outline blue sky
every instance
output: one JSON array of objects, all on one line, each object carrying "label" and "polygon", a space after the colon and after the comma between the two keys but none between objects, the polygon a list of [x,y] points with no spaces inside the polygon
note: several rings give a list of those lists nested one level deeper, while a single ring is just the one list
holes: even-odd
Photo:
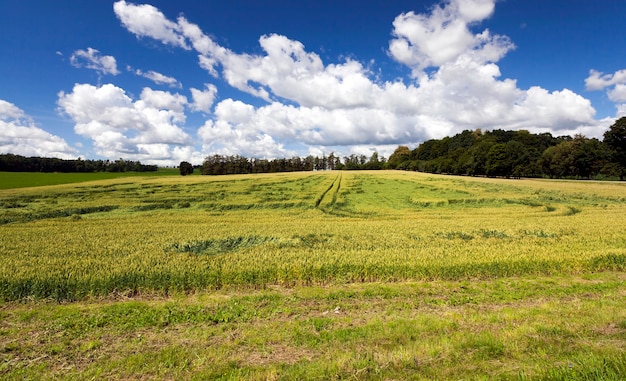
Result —
[{"label": "blue sky", "polygon": [[495,0],[286,1],[163,1],[142,2],[99,0],[38,1],[4,0],[0,5],[0,153],[71,158],[129,159],[163,165],[177,165],[182,159],[199,165],[207,155],[220,154],[270,158],[329,154],[370,154],[376,150],[386,157],[400,144],[413,148],[425,140],[453,135],[466,129],[525,129],[534,132],[550,132],[556,136],[577,134],[600,138],[617,117],[626,115],[626,31],[623,27],[626,2],[617,0]]}]

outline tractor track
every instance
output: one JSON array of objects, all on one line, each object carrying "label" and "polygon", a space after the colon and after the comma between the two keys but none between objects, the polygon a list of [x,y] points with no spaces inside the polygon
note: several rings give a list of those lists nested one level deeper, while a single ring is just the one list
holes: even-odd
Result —
[{"label": "tractor track", "polygon": [[[335,178],[331,184],[316,200],[315,207],[322,210],[326,207],[331,207],[336,203],[338,194],[341,187],[342,175],[340,172]],[[330,198],[330,201],[326,202],[324,201]]]}]

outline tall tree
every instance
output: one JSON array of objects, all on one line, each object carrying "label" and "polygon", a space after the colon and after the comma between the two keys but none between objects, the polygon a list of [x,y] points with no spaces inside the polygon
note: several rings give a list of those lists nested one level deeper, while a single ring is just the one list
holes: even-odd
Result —
[{"label": "tall tree", "polygon": [[620,180],[623,181],[626,175],[626,117],[622,117],[615,122],[604,134],[604,138],[603,142],[607,145],[612,152],[613,160],[620,168]]},{"label": "tall tree", "polygon": [[387,162],[387,167],[393,169],[397,168],[399,164],[409,160],[411,153],[410,149],[406,146],[399,146],[392,154],[389,158]]}]

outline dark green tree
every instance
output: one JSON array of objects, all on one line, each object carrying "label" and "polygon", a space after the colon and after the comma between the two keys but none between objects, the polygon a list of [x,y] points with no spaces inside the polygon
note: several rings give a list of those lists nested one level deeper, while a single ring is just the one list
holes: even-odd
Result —
[{"label": "dark green tree", "polygon": [[576,135],[572,141],[572,152],[571,152],[573,171],[575,176],[588,179],[600,173],[601,169],[607,164],[607,159],[608,155],[604,146],[595,138],[589,139],[581,135]]},{"label": "dark green tree", "polygon": [[574,142],[570,140],[568,141],[563,141],[555,146],[549,148],[544,151],[541,158],[543,171],[552,178],[557,178],[570,177],[575,175],[574,160],[572,153],[574,150]]},{"label": "dark green tree", "polygon": [[194,169],[192,164],[188,162],[184,161],[182,161],[181,163],[180,161],[179,170],[181,175],[183,176],[190,175],[193,173]]},{"label": "dark green tree", "polygon": [[603,143],[611,149],[612,161],[618,165],[620,170],[620,180],[623,181],[626,175],[626,117],[622,117],[615,122],[604,134],[604,138]]},{"label": "dark green tree", "polygon": [[512,170],[512,161],[511,161],[507,151],[507,145],[503,143],[498,143],[491,146],[491,147],[487,155],[486,170],[486,174],[491,177],[494,176],[501,176],[510,177]]}]

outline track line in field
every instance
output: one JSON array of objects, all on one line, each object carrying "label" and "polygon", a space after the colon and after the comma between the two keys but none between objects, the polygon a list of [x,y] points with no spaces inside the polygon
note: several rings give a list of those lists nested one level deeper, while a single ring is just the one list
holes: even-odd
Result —
[{"label": "track line in field", "polygon": [[341,174],[338,174],[331,184],[320,196],[316,201],[315,206],[316,208],[320,208],[321,210],[321,206],[320,206],[322,202],[333,189],[334,188],[336,188],[334,192],[332,192],[332,198],[330,204],[329,202],[329,206],[331,206],[336,202],[337,194],[341,185],[341,178],[342,178]]}]

